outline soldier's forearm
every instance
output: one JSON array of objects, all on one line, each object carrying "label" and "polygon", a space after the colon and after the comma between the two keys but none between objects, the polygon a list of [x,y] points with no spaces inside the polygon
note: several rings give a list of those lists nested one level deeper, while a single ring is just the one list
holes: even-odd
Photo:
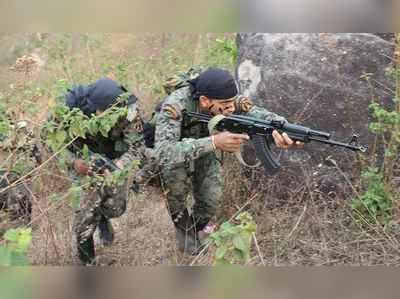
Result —
[{"label": "soldier's forearm", "polygon": [[172,142],[170,141],[158,142],[155,146],[155,152],[158,159],[160,165],[170,165],[182,163],[194,160],[204,155],[214,151],[214,149],[211,137],[206,137],[198,139],[186,138],[181,141]]}]

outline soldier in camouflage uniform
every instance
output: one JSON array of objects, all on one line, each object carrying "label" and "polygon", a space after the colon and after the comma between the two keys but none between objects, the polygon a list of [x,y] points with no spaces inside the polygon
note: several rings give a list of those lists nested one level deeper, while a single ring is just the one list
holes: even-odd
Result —
[{"label": "soldier in camouflage uniform", "polygon": [[[85,144],[92,153],[99,154],[108,159],[113,160],[120,169],[130,169],[132,178],[136,174],[137,163],[145,161],[146,151],[143,138],[143,122],[138,104],[138,99],[131,93],[127,99],[128,107],[127,119],[122,119],[112,128],[107,137],[101,135],[95,136],[89,136],[85,139],[79,138],[69,150],[70,169],[74,177],[78,179],[91,174],[93,169],[87,162],[79,157],[74,149],[81,149]],[[95,263],[95,252],[93,235],[97,227],[103,245],[111,245],[114,235],[112,226],[109,219],[119,217],[125,212],[129,187],[132,181],[128,179],[122,187],[111,187],[96,185],[89,188],[81,198],[79,208],[75,211],[74,230],[77,246],[77,254],[81,262],[86,265]],[[126,94],[127,90],[109,78],[103,78],[91,84],[84,86],[79,86],[69,91],[66,96],[66,103],[69,108],[79,107],[88,117],[92,114],[100,113],[115,104],[120,95]]]},{"label": "soldier in camouflage uniform", "polygon": [[[176,230],[179,249],[190,254],[197,254],[201,246],[197,233],[204,229],[210,220],[215,214],[221,199],[223,190],[223,180],[221,163],[216,155],[216,150],[227,152],[235,152],[239,150],[242,142],[249,139],[248,135],[223,132],[210,136],[208,129],[204,124],[193,125],[184,121],[182,111],[207,113],[211,115],[236,113],[267,120],[285,120],[285,119],[263,108],[255,106],[250,99],[238,94],[237,86],[232,76],[225,70],[211,68],[203,72],[197,77],[173,92],[164,100],[156,120],[155,145],[155,152],[161,167],[161,174],[167,193],[168,208]],[[273,137],[277,147],[288,148],[292,146],[293,142],[285,133],[281,135],[275,130]]]},{"label": "soldier in camouflage uniform", "polygon": [[28,173],[40,163],[40,156],[37,148],[35,144],[35,139],[32,131],[28,126],[27,122],[23,121],[14,122],[10,120],[8,115],[2,114],[0,120],[3,130],[0,134],[0,160],[2,161],[0,167],[0,211],[6,212],[7,220],[15,221],[13,220],[30,222],[32,201],[30,190],[32,185],[31,180],[26,180],[16,183],[20,178]]}]

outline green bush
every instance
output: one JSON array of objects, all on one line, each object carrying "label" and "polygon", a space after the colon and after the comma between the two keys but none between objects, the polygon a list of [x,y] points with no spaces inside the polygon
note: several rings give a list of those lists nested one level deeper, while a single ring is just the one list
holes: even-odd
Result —
[{"label": "green bush", "polygon": [[236,263],[246,263],[250,258],[250,250],[252,237],[256,230],[256,225],[252,217],[249,213],[245,212],[238,215],[235,220],[239,222],[238,224],[231,224],[230,222],[226,222],[221,225],[218,231],[210,235],[210,240],[217,248],[215,254],[215,265],[224,265]]},{"label": "green bush", "polygon": [[[362,175],[362,185],[365,191],[358,197],[353,200],[352,206],[358,217],[364,217],[369,221],[382,221],[385,225],[390,221],[393,213],[394,204],[399,193],[394,184],[394,177],[399,168],[400,136],[400,57],[396,51],[393,63],[393,67],[386,69],[387,76],[393,81],[395,88],[393,96],[393,109],[387,109],[374,101],[370,105],[374,121],[369,125],[369,129],[379,137],[384,147],[384,156],[383,163],[378,170],[375,166],[369,167]],[[372,87],[370,80],[371,74],[366,74],[363,76],[370,84],[371,89]],[[398,50],[400,47],[400,40],[398,36]]]},{"label": "green bush", "polygon": [[0,266],[24,266],[29,265],[29,263],[26,255],[32,239],[31,229],[21,228],[11,229],[7,230],[4,236],[5,241],[5,245],[0,246]]},{"label": "green bush", "polygon": [[370,168],[362,174],[362,180],[365,186],[367,186],[366,190],[359,198],[353,199],[352,207],[356,212],[358,216],[362,215],[363,217],[367,217],[367,220],[374,222],[378,220],[380,221],[387,222],[390,218],[392,213],[393,205],[392,195],[388,186],[384,184],[383,175],[375,168]]}]

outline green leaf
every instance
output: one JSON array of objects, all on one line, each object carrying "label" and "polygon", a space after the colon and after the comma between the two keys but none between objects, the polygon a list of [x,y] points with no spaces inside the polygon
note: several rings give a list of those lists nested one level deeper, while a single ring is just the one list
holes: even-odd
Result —
[{"label": "green leaf", "polygon": [[90,119],[87,123],[87,127],[89,134],[93,136],[97,134],[98,130],[98,127],[96,122],[95,119]]},{"label": "green leaf", "polygon": [[4,246],[0,246],[0,266],[10,266],[11,264],[11,251]]},{"label": "green leaf", "polygon": [[20,174],[20,175],[27,169],[27,165],[19,162],[16,162],[14,165],[12,170],[18,174]]},{"label": "green leaf", "polygon": [[227,230],[233,227],[233,226],[232,224],[228,222],[225,222],[221,225],[220,230]]},{"label": "green leaf", "polygon": [[27,251],[30,245],[32,238],[31,229],[29,228],[27,229],[21,229],[19,233],[17,245],[17,251],[23,253]]},{"label": "green leaf", "polygon": [[77,208],[79,207],[80,199],[82,188],[79,186],[73,186],[68,190],[69,196],[68,194],[67,200],[69,204],[72,208]]},{"label": "green leaf", "polygon": [[85,143],[82,150],[82,157],[86,160],[90,159],[89,158],[89,149],[87,145]]},{"label": "green leaf", "polygon": [[58,144],[63,144],[67,138],[67,134],[66,132],[62,130],[58,130],[55,137],[56,137],[56,140]]},{"label": "green leaf", "polygon": [[242,234],[234,237],[233,241],[234,247],[244,252],[249,250],[248,247],[249,247],[248,244],[247,240],[245,239],[246,237]]},{"label": "green leaf", "polygon": [[4,235],[4,239],[10,242],[14,242],[13,243],[17,242],[18,238],[18,231],[15,229],[9,229],[9,231],[8,229]]},{"label": "green leaf", "polygon": [[29,264],[29,262],[25,254],[18,252],[11,252],[11,256],[10,260],[11,266],[28,266]]},{"label": "green leaf", "polygon": [[106,125],[102,126],[98,129],[100,129],[100,133],[105,137],[108,137],[108,133],[110,129],[111,128]]},{"label": "green leaf", "polygon": [[220,230],[221,234],[225,236],[230,235],[234,235],[238,233],[240,229],[239,227],[235,226],[228,222],[226,222],[222,224]]},{"label": "green leaf", "polygon": [[242,251],[242,250],[235,248],[233,251],[233,253],[237,260],[242,261],[244,261],[246,256],[245,252]]},{"label": "green leaf", "polygon": [[52,203],[58,203],[60,200],[60,196],[57,194],[51,194],[49,197],[49,201]]},{"label": "green leaf", "polygon": [[221,259],[224,258],[225,255],[227,251],[227,247],[223,246],[222,246],[218,248],[217,249],[215,254],[215,258],[217,259]]},{"label": "green leaf", "polygon": [[217,259],[216,261],[216,265],[218,266],[222,266],[231,265],[231,262],[227,259],[223,258],[221,259]]}]

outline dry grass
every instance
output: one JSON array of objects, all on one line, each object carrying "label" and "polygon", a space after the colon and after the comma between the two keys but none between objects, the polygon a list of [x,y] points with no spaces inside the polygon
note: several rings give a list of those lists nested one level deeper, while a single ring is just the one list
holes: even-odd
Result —
[{"label": "dry grass", "polygon": [[[326,187],[320,177],[315,177],[306,169],[302,168],[294,170],[292,174],[286,169],[273,178],[266,177],[258,170],[250,172],[245,170],[235,161],[226,168],[226,192],[222,212],[222,217],[231,214],[245,203],[237,199],[255,198],[245,208],[254,215],[257,225],[257,241],[262,257],[255,246],[253,250],[253,258],[249,263],[255,265],[262,265],[262,258],[267,265],[279,266],[292,265],[399,265],[400,260],[399,256],[400,250],[399,218],[395,216],[393,220],[391,229],[385,229],[383,225],[370,223],[365,219],[360,221],[356,219],[351,207],[351,198],[355,196],[354,192],[356,188],[351,181],[339,177],[343,174],[338,168],[333,173],[340,179],[348,184],[339,195],[324,191]],[[282,186],[283,176],[290,176],[291,186]]]}]

